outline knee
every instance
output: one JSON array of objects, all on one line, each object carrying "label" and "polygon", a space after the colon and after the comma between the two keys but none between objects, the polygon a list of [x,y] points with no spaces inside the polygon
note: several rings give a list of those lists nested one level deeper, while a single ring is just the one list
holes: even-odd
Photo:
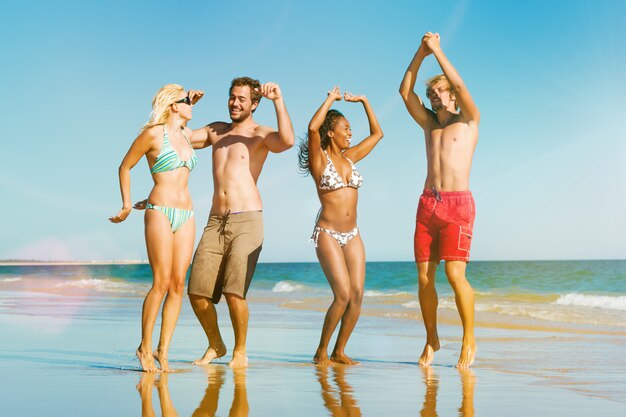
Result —
[{"label": "knee", "polygon": [[449,283],[453,289],[456,289],[463,285],[467,284],[467,280],[463,272],[452,269],[446,269],[446,275]]},{"label": "knee", "polygon": [[419,290],[425,290],[434,288],[434,284],[435,280],[433,276],[432,278],[426,273],[419,273],[418,276],[418,284]]},{"label": "knee", "polygon": [[170,282],[169,278],[162,277],[164,278],[159,279],[154,282],[152,287],[153,291],[157,292],[158,294],[163,295],[169,290],[170,286]]},{"label": "knee", "polygon": [[168,288],[169,293],[173,295],[180,296],[182,296],[184,289],[184,278],[173,277],[175,278],[173,279],[172,279]]},{"label": "knee", "polygon": [[363,292],[364,294],[363,288],[353,288],[351,292],[350,303],[359,306],[361,305],[363,297]]},{"label": "knee", "polygon": [[208,300],[204,297],[192,294],[189,294],[189,297],[190,303],[194,311],[200,311],[205,310],[208,304]]},{"label": "knee", "polygon": [[346,307],[351,300],[351,295],[349,290],[347,289],[343,289],[343,288],[336,291],[335,290],[334,297],[334,303],[339,306]]}]

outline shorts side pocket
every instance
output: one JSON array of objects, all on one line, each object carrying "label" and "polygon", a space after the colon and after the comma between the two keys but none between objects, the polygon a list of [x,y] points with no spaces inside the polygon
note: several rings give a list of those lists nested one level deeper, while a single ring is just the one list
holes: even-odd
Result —
[{"label": "shorts side pocket", "polygon": [[459,226],[460,230],[459,234],[458,249],[460,250],[469,252],[471,245],[472,236],[472,232],[471,229],[467,228],[468,227]]}]

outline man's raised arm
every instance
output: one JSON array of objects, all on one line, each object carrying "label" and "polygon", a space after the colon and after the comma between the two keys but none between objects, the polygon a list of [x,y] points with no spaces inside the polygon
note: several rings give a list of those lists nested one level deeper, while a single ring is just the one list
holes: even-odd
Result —
[{"label": "man's raised arm", "polygon": [[399,91],[407,109],[411,115],[422,128],[426,128],[430,116],[429,112],[425,107],[422,101],[414,91],[418,71],[425,57],[431,53],[423,41],[422,41],[407,70],[401,83]]},{"label": "man's raised arm", "polygon": [[282,152],[290,148],[294,145],[294,132],[292,124],[283,99],[281,91],[278,84],[270,82],[260,85],[259,92],[264,97],[270,100],[274,103],[277,119],[278,127],[278,131],[271,132],[265,139],[266,144],[271,152],[276,153]]},{"label": "man's raised arm", "polygon": [[428,32],[424,37],[423,41],[432,52],[437,60],[444,74],[450,83],[456,97],[456,101],[460,108],[462,116],[468,121],[473,121],[479,124],[480,118],[480,113],[461,77],[445,55],[440,45],[440,37],[438,33],[434,33]]}]

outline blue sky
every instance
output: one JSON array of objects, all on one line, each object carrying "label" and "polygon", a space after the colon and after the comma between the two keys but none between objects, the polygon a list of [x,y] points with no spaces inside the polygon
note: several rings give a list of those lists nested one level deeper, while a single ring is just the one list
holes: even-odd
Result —
[{"label": "blue sky", "polygon": [[[4,162],[0,167],[1,217],[0,259],[93,260],[146,259],[142,215],[136,212],[118,226],[106,220],[121,207],[116,169],[149,112],[152,95],[164,84],[175,82],[207,93],[195,108],[191,128],[228,118],[226,103],[229,80],[242,74],[280,83],[297,135],[303,135],[310,118],[333,85],[370,98],[386,136],[372,154],[358,165],[366,181],[360,191],[359,222],[369,260],[411,260],[415,210],[426,172],[423,133],[406,112],[397,90],[406,68],[426,31],[440,32],[444,50],[468,86],[483,114],[470,182],[477,204],[473,260],[626,258],[626,145],[622,113],[626,68],[626,3],[619,1],[351,1],[181,2],[176,8],[172,2],[70,2],[26,1],[5,3],[0,18],[0,47]],[[319,205],[312,179],[298,174],[295,149],[269,157],[259,182],[263,199],[266,236],[261,261],[315,261],[314,248],[308,241]],[[212,188],[210,150],[202,150],[190,183],[196,214],[198,241],[210,207]],[[361,105],[341,102],[335,106],[350,119],[356,140],[367,135],[367,123]],[[132,170],[132,197],[136,201],[147,195],[152,184],[145,159]],[[276,126],[273,106],[265,99],[254,116],[258,123]],[[418,83],[440,71],[430,57],[420,71]]]}]

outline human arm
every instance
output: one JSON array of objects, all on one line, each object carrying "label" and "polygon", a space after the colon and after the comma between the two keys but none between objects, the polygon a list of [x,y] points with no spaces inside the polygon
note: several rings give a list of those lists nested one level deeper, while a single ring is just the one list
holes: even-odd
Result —
[{"label": "human arm", "polygon": [[117,214],[108,219],[114,223],[119,223],[123,221],[127,218],[131,211],[130,182],[130,171],[145,154],[150,150],[154,134],[154,127],[142,132],[135,140],[128,151],[119,167],[118,171],[120,188],[122,199],[122,207]]},{"label": "human arm", "polygon": [[440,45],[440,37],[438,33],[434,33],[428,32],[424,37],[424,41],[437,60],[444,74],[448,80],[453,90],[458,105],[465,120],[479,123],[480,119],[480,113],[462,79],[454,67],[444,53]]},{"label": "human arm", "polygon": [[278,131],[271,131],[265,138],[265,143],[269,150],[274,153],[280,153],[292,147],[294,143],[294,132],[290,117],[287,111],[280,88],[276,83],[270,82],[261,85],[258,91],[262,96],[270,100],[274,103],[277,119],[278,127]]},{"label": "human arm", "polygon": [[367,98],[363,95],[355,96],[347,92],[343,95],[346,102],[361,102],[363,105],[368,119],[370,130],[370,135],[358,144],[350,148],[344,152],[345,156],[355,163],[367,156],[376,145],[383,138],[383,132]]},{"label": "human arm", "polygon": [[422,128],[427,128],[430,115],[429,111],[419,97],[414,91],[418,71],[425,57],[432,53],[423,41],[422,41],[412,60],[407,69],[400,86],[399,92],[409,113]]},{"label": "human arm", "polygon": [[136,202],[133,206],[134,209],[139,210],[145,210],[147,205],[148,200],[146,197],[146,199]]},{"label": "human arm", "polygon": [[329,91],[326,98],[320,107],[313,116],[308,126],[308,139],[309,163],[311,167],[318,166],[326,162],[322,156],[320,129],[323,124],[327,114],[335,101],[340,101],[342,96],[338,86],[336,86],[330,91]]},{"label": "human arm", "polygon": [[[209,125],[198,129],[193,130],[191,134],[190,139],[191,144],[194,149],[201,149],[210,146],[213,142],[211,134],[212,130]],[[204,91],[198,90],[188,90],[188,96],[191,100],[191,104],[194,105],[204,96]]]}]

